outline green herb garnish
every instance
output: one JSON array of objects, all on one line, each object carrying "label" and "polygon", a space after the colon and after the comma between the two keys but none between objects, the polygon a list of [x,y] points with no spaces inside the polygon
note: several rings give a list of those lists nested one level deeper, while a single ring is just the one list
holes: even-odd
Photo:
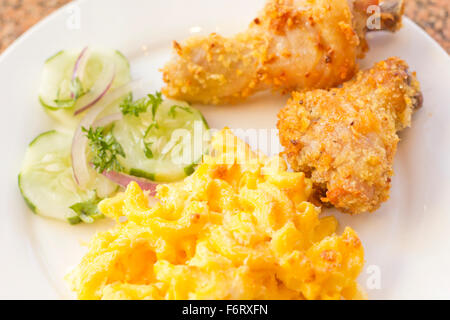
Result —
[{"label": "green herb garnish", "polygon": [[144,141],[143,140],[144,146],[144,152],[145,156],[149,159],[152,159],[154,156],[150,146],[152,146],[154,142],[146,142],[145,139],[150,131],[154,128],[159,130],[159,126],[157,122],[156,121],[152,123],[151,123],[146,130],[143,137]]},{"label": "green herb garnish", "polygon": [[150,124],[146,130],[144,134],[144,138],[147,137],[147,136],[151,129],[156,128],[154,129],[159,129],[159,126],[157,122],[154,122]]},{"label": "green herb garnish", "polygon": [[146,97],[133,101],[131,94],[126,97],[121,103],[119,107],[124,115],[133,115],[138,117],[140,113],[147,112],[149,106],[152,105],[152,114],[154,119],[157,109],[162,102],[163,101],[162,96],[160,92],[156,92],[155,95],[149,94]]},{"label": "green herb garnish", "polygon": [[113,135],[111,130],[107,130],[103,127],[98,127],[94,129],[92,127],[88,129],[82,127],[83,132],[85,132],[87,137],[89,140],[89,144],[94,155],[92,163],[97,172],[101,173],[105,171],[122,171],[123,169],[122,165],[118,162],[117,157],[118,156],[126,157],[125,153],[121,145],[117,141]]},{"label": "green herb garnish", "polygon": [[152,114],[153,120],[155,120],[155,116],[158,108],[159,106],[163,101],[161,92],[156,92],[155,95],[153,95],[149,94],[148,97],[150,99],[152,106]]},{"label": "green herb garnish", "polygon": [[80,202],[75,204],[70,207],[77,215],[67,218],[70,224],[77,224],[81,222],[89,223],[93,223],[95,220],[100,219],[105,217],[98,209],[98,204],[101,199],[97,197],[95,197],[92,199],[84,202]]},{"label": "green herb garnish", "polygon": [[119,107],[122,112],[123,115],[133,115],[137,117],[139,116],[139,114],[147,111],[149,104],[148,99],[145,97],[140,99],[133,102],[131,93],[121,102],[121,103]]},{"label": "green herb garnish", "polygon": [[144,142],[144,152],[145,156],[149,159],[152,159],[154,157],[153,153],[151,149],[151,147],[153,143],[154,142],[147,142],[149,143]]},{"label": "green herb garnish", "polygon": [[176,114],[176,110],[177,108],[180,109],[184,111],[192,114],[192,111],[187,107],[185,107],[177,105],[173,105],[170,109],[168,113],[168,115],[172,117],[173,118],[175,118]]},{"label": "green herb garnish", "polygon": [[60,96],[60,89],[58,89],[57,95],[57,99],[54,100],[55,104],[60,108],[70,108],[74,106],[78,98],[79,98],[85,94],[86,94],[86,92],[83,88],[82,84],[78,77],[77,77],[70,82],[70,90],[72,94],[73,92],[73,97],[71,98],[61,99]]}]

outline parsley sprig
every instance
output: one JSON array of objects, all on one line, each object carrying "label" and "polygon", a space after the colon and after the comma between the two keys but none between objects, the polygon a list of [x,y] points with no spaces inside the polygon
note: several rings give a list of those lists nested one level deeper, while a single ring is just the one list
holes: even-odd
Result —
[{"label": "parsley sprig", "polygon": [[89,144],[94,155],[92,162],[96,170],[100,173],[113,170],[118,171],[122,171],[123,169],[117,158],[119,156],[126,157],[125,153],[121,145],[117,141],[110,130],[107,130],[103,127],[91,128],[87,129],[82,127],[83,132],[85,132],[87,137],[89,140]]},{"label": "parsley sprig", "polygon": [[151,109],[152,113],[154,119],[157,109],[163,101],[161,92],[157,92],[154,94],[148,94],[147,96],[137,100],[133,101],[132,95],[130,94],[123,100],[119,106],[121,110],[123,115],[132,115],[138,117],[140,113],[147,112],[149,106],[151,105]]}]

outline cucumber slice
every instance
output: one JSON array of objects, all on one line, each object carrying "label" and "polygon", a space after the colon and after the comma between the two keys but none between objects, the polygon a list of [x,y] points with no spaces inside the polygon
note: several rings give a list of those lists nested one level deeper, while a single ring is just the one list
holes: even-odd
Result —
[{"label": "cucumber slice", "polygon": [[119,162],[130,175],[141,177],[160,182],[171,182],[180,180],[189,175],[194,171],[196,165],[201,159],[203,154],[207,151],[209,142],[209,128],[202,114],[185,102],[170,100],[165,100],[154,110],[150,110],[137,116],[131,115],[126,115],[123,120],[116,123],[113,129],[114,136],[124,149],[126,157],[119,157]]},{"label": "cucumber slice", "polygon": [[[99,196],[94,189],[101,188],[104,197],[117,191],[117,186],[102,176],[98,175],[95,183],[90,190],[81,190],[73,179],[71,163],[71,159],[70,148],[72,140],[72,135],[68,133],[51,130],[40,135],[31,142],[28,147],[18,181],[20,190],[28,206],[37,214],[48,217],[63,220],[67,220],[72,223],[82,222],[80,221],[91,222],[96,218],[100,217],[97,212],[93,212],[93,217],[89,216],[87,212],[80,210],[86,207],[90,203],[97,200]],[[77,212],[69,207],[79,204],[74,208],[82,208]]]},{"label": "cucumber slice", "polygon": [[[80,116],[75,117],[73,114],[76,109],[80,107],[71,97],[71,87],[74,85],[71,80],[75,63],[79,55],[81,50],[64,50],[59,52],[47,60],[44,65],[39,93],[39,101],[49,114],[63,124],[69,127],[73,127],[78,123]],[[95,48],[90,50],[90,55],[85,67],[84,75],[79,83],[84,92],[90,91],[97,79],[101,74],[104,63],[108,59],[114,63],[115,67],[115,77],[111,88],[113,89],[127,83],[131,80],[129,63],[122,53],[116,50]]]}]

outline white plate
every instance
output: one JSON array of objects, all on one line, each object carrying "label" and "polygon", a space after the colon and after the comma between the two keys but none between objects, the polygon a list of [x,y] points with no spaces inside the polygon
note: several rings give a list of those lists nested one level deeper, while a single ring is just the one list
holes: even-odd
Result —
[{"label": "white plate", "polygon": [[[161,74],[157,71],[169,57],[172,39],[183,39],[192,32],[232,34],[244,28],[264,4],[265,0],[157,0],[91,0],[75,2],[61,9],[29,31],[8,49],[0,58],[0,86],[3,115],[0,120],[1,172],[0,191],[1,197],[0,250],[0,298],[73,298],[62,278],[69,268],[78,262],[84,250],[80,242],[87,241],[96,229],[104,228],[109,222],[92,226],[72,226],[34,216],[26,207],[17,189],[17,177],[27,144],[33,137],[53,125],[38,103],[37,97],[41,68],[45,59],[63,48],[82,47],[86,45],[100,45],[119,49],[130,59],[133,77],[151,79],[150,92],[162,87]],[[375,214],[365,214],[353,217],[336,213],[341,225],[350,225],[359,233],[366,250],[366,265],[359,282],[368,290],[370,298],[450,298],[450,203],[450,125],[450,58],[429,36],[406,18],[404,28],[395,35],[381,33],[370,36],[371,50],[361,65],[368,66],[374,62],[395,55],[405,59],[418,74],[424,94],[424,107],[414,115],[413,128],[401,133],[401,141],[395,161],[395,175],[390,199]],[[212,127],[253,128],[275,128],[277,111],[287,100],[283,97],[259,96],[244,104],[231,107],[201,107]],[[379,273],[380,278],[379,289],[376,282],[367,282]]]}]

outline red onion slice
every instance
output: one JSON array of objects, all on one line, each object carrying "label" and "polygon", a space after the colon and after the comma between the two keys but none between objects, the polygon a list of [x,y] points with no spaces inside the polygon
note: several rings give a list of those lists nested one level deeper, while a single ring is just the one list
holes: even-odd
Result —
[{"label": "red onion slice", "polygon": [[74,134],[71,153],[73,173],[74,179],[81,188],[87,188],[92,176],[90,175],[87,161],[86,152],[88,141],[82,130],[83,127],[90,128],[102,111],[112,103],[123,97],[141,84],[138,80],[127,84],[115,89],[108,93],[102,101],[91,108],[89,110],[80,122]]},{"label": "red onion slice", "polygon": [[84,47],[86,48],[83,48],[78,57],[75,63],[72,75],[72,80],[75,80],[79,71],[80,68],[78,67],[82,66],[83,62],[83,60],[85,60],[86,55],[85,55],[88,49],[88,47]]},{"label": "red onion slice", "polygon": [[[85,47],[80,53],[75,63],[74,68],[72,74],[72,80],[73,82],[77,78],[82,82],[87,62],[89,60],[90,54],[90,50],[88,50],[88,47]],[[71,94],[71,98],[73,99],[75,98],[75,94],[72,90]]]},{"label": "red onion slice", "polygon": [[156,188],[158,183],[142,178],[137,177],[114,171],[103,171],[103,175],[110,180],[125,188],[127,187],[129,183],[133,181],[137,183],[141,189],[145,191],[149,191],[149,196],[154,196],[156,193]]},{"label": "red onion slice", "polygon": [[80,98],[76,105],[82,106],[74,112],[74,115],[77,115],[93,106],[103,98],[111,87],[115,77],[115,65],[111,62],[105,63],[105,64],[101,74],[91,89],[90,92]]},{"label": "red onion slice", "polygon": [[118,121],[123,119],[123,114],[119,112],[117,113],[111,114],[100,119],[94,122],[93,126],[94,128],[98,127],[102,127],[107,126],[113,122]]}]

